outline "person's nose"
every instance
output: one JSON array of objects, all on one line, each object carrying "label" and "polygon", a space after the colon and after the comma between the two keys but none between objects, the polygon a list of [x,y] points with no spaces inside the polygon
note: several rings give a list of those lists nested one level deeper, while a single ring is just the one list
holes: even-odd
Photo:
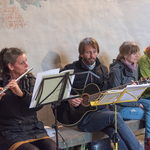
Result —
[{"label": "person's nose", "polygon": [[93,59],[94,56],[94,53],[92,52],[91,51],[90,55]]},{"label": "person's nose", "polygon": [[26,61],[25,63],[25,67],[28,67],[28,63]]}]

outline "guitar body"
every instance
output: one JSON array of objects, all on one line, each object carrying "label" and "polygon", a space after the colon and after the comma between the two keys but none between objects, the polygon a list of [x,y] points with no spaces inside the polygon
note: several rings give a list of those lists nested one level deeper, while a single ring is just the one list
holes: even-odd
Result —
[{"label": "guitar body", "polygon": [[[58,106],[57,111],[58,116],[57,118],[59,122],[65,126],[74,126],[78,124],[83,118],[86,114],[92,111],[96,111],[97,110],[97,106],[91,106],[89,101],[87,100],[89,100],[89,96],[92,94],[100,92],[100,91],[99,87],[95,84],[92,83],[87,85],[84,91],[84,94],[82,94],[83,102],[77,107],[70,106],[68,102],[63,102]],[[60,109],[63,111],[59,111],[59,107]]]}]

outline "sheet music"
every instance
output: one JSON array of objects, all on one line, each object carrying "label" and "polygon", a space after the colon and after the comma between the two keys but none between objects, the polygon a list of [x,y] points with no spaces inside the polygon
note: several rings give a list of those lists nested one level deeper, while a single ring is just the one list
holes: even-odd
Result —
[{"label": "sheet music", "polygon": [[93,102],[91,102],[92,107],[93,106],[96,106],[102,104],[100,105],[104,104],[103,105],[107,104],[111,104],[116,101],[119,97],[122,91],[123,90],[113,90],[111,91],[111,90],[104,93],[100,96],[99,100],[97,100]]},{"label": "sheet music", "polygon": [[128,85],[126,88],[127,91],[126,92],[120,99],[119,102],[127,101],[131,101],[135,99],[138,99],[141,94],[145,91],[145,88],[149,87],[149,84],[143,84],[139,85]]},{"label": "sheet music", "polygon": [[[73,74],[74,70],[73,69],[69,70],[66,70],[59,73],[59,69],[54,69],[47,71],[38,73],[37,76],[36,82],[34,88],[31,103],[29,108],[37,107],[35,106],[40,102],[42,104],[46,104],[51,103],[55,101],[58,101],[60,94],[62,90],[62,84],[61,80],[62,80],[64,75],[68,72],[69,74]],[[67,80],[67,83],[66,88],[64,92],[63,99],[65,99],[70,96],[71,86],[69,82],[69,80]],[[74,79],[74,75],[70,75],[72,76],[69,76],[71,84],[73,83]],[[41,81],[43,81],[42,84],[41,86]]]},{"label": "sheet music", "polygon": [[[72,96],[70,96],[71,90],[71,86],[69,85],[68,91],[67,98]],[[76,75],[72,75],[71,82],[71,84],[73,84],[75,76]]]},{"label": "sheet music", "polygon": [[105,93],[104,93],[100,96],[99,100],[97,100],[93,102],[91,102],[91,105],[94,106],[107,104],[118,103],[124,102],[137,101],[142,94],[146,89],[146,88],[150,86],[150,84],[142,84],[140,85],[129,85],[125,88],[121,90],[110,90]]},{"label": "sheet music", "polygon": [[52,69],[47,71],[41,72],[38,73],[37,76],[33,91],[32,98],[29,108],[32,108],[33,107],[35,103],[35,99],[37,92],[39,86],[43,77],[48,75],[59,74],[60,68],[56,68],[58,69]]},{"label": "sheet music", "polygon": [[[68,70],[65,70],[61,72],[60,73],[60,74],[64,74],[66,71],[66,73],[70,71],[71,72],[73,73],[71,74],[73,74],[74,70],[72,69]],[[71,84],[73,83],[75,76],[75,75],[71,75],[73,76],[70,76],[70,80]],[[71,87],[70,85],[69,85],[67,97],[70,97]]]}]

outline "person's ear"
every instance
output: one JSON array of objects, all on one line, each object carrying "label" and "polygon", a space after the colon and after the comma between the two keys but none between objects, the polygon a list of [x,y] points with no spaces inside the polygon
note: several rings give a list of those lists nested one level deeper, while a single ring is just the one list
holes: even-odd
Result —
[{"label": "person's ear", "polygon": [[127,59],[128,55],[124,55],[124,59]]},{"label": "person's ear", "polygon": [[10,63],[8,63],[8,68],[11,70],[15,69],[14,68],[12,64]]}]

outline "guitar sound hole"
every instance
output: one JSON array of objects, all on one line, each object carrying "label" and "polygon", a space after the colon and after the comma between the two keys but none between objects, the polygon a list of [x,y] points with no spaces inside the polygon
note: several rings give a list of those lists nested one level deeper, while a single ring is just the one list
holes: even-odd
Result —
[{"label": "guitar sound hole", "polygon": [[88,107],[90,104],[89,100],[88,102],[89,98],[89,95],[85,93],[82,95],[83,100],[82,105],[86,107]]}]

